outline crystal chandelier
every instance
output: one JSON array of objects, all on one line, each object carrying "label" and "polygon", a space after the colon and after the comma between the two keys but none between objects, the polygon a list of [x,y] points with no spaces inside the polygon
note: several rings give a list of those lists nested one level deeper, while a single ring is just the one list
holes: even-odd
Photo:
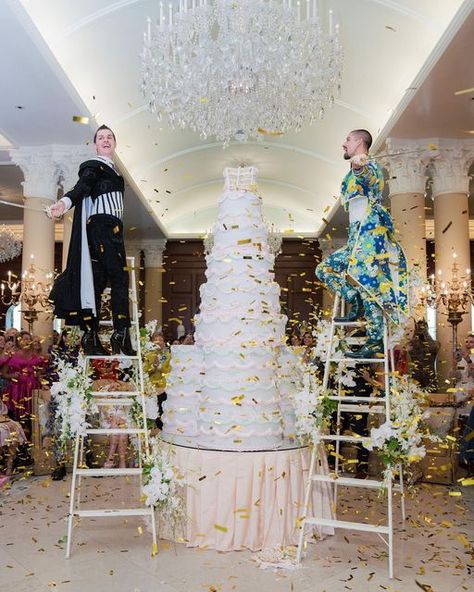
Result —
[{"label": "crystal chandelier", "polygon": [[278,135],[290,130],[299,131],[305,123],[324,116],[325,109],[333,103],[335,94],[339,91],[342,68],[342,49],[336,24],[330,10],[327,29],[319,13],[316,0],[180,0],[176,10],[170,3],[166,10],[161,2],[159,20],[154,24],[149,18],[142,55],[142,91],[150,109],[158,118],[167,120],[171,128],[188,128],[199,133],[203,140],[211,136],[226,143],[235,138],[243,141],[268,135]]},{"label": "crystal chandelier", "polygon": [[16,258],[21,252],[22,248],[22,244],[20,240],[15,236],[15,234],[4,225],[0,227],[0,263],[2,263]]}]

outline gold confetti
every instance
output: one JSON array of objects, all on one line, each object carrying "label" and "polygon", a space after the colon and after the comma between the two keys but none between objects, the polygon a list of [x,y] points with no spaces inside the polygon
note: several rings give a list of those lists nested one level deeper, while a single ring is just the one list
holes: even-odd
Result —
[{"label": "gold confetti", "polygon": [[282,136],[284,132],[280,131],[267,130],[264,128],[258,128],[257,130],[259,134],[264,135],[268,135],[274,137]]},{"label": "gold confetti", "polygon": [[215,529],[225,533],[228,531],[228,528],[224,526],[218,524],[214,524],[214,527]]},{"label": "gold confetti", "polygon": [[75,115],[71,118],[74,122],[86,125],[89,123],[89,117],[83,116]]}]

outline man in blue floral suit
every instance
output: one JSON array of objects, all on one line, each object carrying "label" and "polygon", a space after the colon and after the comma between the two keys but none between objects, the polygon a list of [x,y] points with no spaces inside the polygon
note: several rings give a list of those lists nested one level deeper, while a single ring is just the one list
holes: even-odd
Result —
[{"label": "man in blue floral suit", "polygon": [[343,144],[344,159],[351,161],[351,166],[342,183],[341,192],[342,203],[349,216],[348,243],[320,263],[316,269],[316,275],[329,288],[345,299],[352,307],[347,315],[335,320],[348,322],[356,320],[364,315],[366,319],[367,343],[357,351],[347,353],[350,358],[369,358],[383,351],[383,313],[387,315],[389,321],[399,324],[408,311],[407,292],[407,274],[406,259],[400,246],[395,239],[392,219],[386,209],[381,205],[384,181],[381,167],[367,156],[372,142],[371,134],[365,129],[351,131]]}]

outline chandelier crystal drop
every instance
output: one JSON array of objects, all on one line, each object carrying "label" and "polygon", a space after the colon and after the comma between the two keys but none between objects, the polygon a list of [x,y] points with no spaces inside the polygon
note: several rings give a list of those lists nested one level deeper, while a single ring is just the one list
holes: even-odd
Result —
[{"label": "chandelier crystal drop", "polygon": [[149,18],[142,55],[142,91],[150,110],[161,120],[167,121],[172,129],[187,128],[199,133],[202,140],[212,136],[226,144],[233,138],[243,140],[277,135],[289,131],[300,131],[303,125],[323,116],[339,91],[342,72],[343,55],[338,29],[330,10],[328,18],[322,19],[315,0],[180,0],[177,9],[171,3],[165,8],[161,2],[158,22],[154,23]]},{"label": "chandelier crystal drop", "polygon": [[19,256],[22,250],[22,243],[13,232],[4,225],[0,226],[0,263],[2,263],[14,259]]}]

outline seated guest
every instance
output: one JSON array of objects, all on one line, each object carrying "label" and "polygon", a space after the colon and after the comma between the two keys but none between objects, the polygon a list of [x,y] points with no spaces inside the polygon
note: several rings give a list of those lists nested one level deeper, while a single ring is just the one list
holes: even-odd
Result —
[{"label": "seated guest", "polygon": [[166,390],[166,376],[170,371],[170,354],[165,345],[164,337],[161,332],[157,332],[152,336],[152,340],[157,349],[146,354],[144,362],[144,370],[148,375],[158,397],[158,405],[159,409],[157,423],[157,428],[162,429],[162,423],[161,418],[163,411],[162,407],[163,403],[167,398]]},{"label": "seated guest", "polygon": [[304,332],[302,340],[302,344],[304,347],[303,359],[303,363],[311,363],[314,357],[313,352],[314,344],[314,340],[313,336],[311,332]]},{"label": "seated guest", "polygon": [[300,347],[302,343],[301,344],[301,339],[299,335],[296,333],[292,333],[290,337],[290,345],[293,347]]},{"label": "seated guest", "polygon": [[474,477],[474,407],[472,407],[465,428],[460,445],[459,464],[467,470],[469,477]]},{"label": "seated guest", "polygon": [[[19,445],[26,442],[26,437],[23,429],[19,423],[12,420],[8,415],[8,410],[5,404],[0,401],[0,450],[6,449],[6,458],[5,475],[9,478],[13,472],[13,464]],[[6,483],[7,479],[2,480],[0,475],[0,487]]]},{"label": "seated guest", "polygon": [[461,406],[458,411],[458,415],[468,417],[473,406],[472,396],[474,392],[474,335],[470,334],[466,337],[464,345],[461,349],[457,349],[453,356],[452,369],[451,367],[450,378],[455,380],[455,388],[458,389],[455,395],[456,403]]},{"label": "seated guest", "polygon": [[194,343],[194,338],[192,334],[190,333],[188,333],[184,338],[182,344],[185,345],[193,345]]},{"label": "seated guest", "polygon": [[[108,391],[123,390],[124,382],[122,381],[123,373],[120,367],[120,362],[116,360],[99,359],[91,361],[94,369],[95,390],[104,391],[104,397]],[[117,428],[125,428],[129,427],[128,409],[122,405],[109,405],[100,407],[100,424],[102,428],[110,429]],[[111,434],[109,438],[109,449],[107,458],[104,464],[104,468],[112,468],[116,466],[116,457],[118,454],[118,464],[119,468],[126,468],[127,464],[126,460],[128,444],[128,435],[126,434]]]}]

